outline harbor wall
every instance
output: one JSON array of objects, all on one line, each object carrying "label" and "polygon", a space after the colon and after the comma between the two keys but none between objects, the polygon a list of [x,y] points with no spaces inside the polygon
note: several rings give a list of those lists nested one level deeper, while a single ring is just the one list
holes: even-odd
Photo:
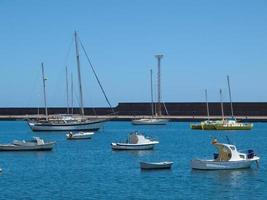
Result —
[{"label": "harbor wall", "polygon": [[[173,116],[203,116],[207,115],[206,104],[205,102],[184,102],[178,103],[172,102],[174,103],[164,103],[168,111],[168,115]],[[233,102],[234,114],[236,116],[267,116],[267,102]],[[113,109],[116,115],[132,115],[136,116],[149,115],[151,114],[151,103],[120,103],[115,107]],[[0,116],[25,115],[35,115],[39,112],[40,114],[44,114],[44,108],[24,107],[11,107],[7,108],[0,108]],[[111,108],[105,107],[97,107],[95,108],[85,108],[85,115],[108,115],[112,113]],[[217,102],[213,102],[209,104],[209,110],[211,116],[221,116],[221,104]],[[63,107],[49,107],[48,110],[49,114],[67,114],[67,109]],[[230,104],[228,103],[224,103],[224,111],[225,115],[231,115]],[[74,113],[79,115],[79,108],[74,108]],[[163,105],[162,106],[162,114],[167,115]]]}]

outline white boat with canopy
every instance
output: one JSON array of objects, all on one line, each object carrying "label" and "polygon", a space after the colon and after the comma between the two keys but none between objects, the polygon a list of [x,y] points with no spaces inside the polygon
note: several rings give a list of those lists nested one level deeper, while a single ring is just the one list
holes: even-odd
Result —
[{"label": "white boat with canopy", "polygon": [[149,150],[153,149],[155,145],[159,143],[159,142],[145,136],[136,132],[129,134],[128,139],[127,138],[126,142],[118,143],[112,143],[111,145],[113,150]]},{"label": "white boat with canopy", "polygon": [[238,151],[235,145],[229,144],[219,143],[215,138],[212,142],[212,144],[217,150],[219,152],[214,154],[214,159],[207,160],[201,159],[194,159],[191,161],[191,165],[192,169],[209,170],[219,170],[234,169],[238,169],[249,168],[256,161],[257,165],[260,158],[256,156],[253,150],[249,150],[245,153],[242,153]]},{"label": "white boat with canopy", "polygon": [[71,140],[76,139],[91,139],[91,138],[94,134],[94,132],[80,132],[76,133],[70,132],[67,134],[66,133],[67,139]]},{"label": "white boat with canopy", "polygon": [[23,141],[18,140],[14,140],[12,143],[8,144],[0,144],[0,151],[36,151],[51,150],[54,146],[55,142],[44,142],[44,140],[38,137],[33,137],[33,139],[28,141],[22,140]]}]

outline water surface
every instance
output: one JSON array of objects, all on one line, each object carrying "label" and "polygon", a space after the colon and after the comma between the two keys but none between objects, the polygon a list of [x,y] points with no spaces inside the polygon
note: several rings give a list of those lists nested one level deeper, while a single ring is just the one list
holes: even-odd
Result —
[{"label": "water surface", "polygon": [[[107,122],[102,130],[96,133],[91,140],[73,141],[67,141],[63,132],[32,132],[26,123],[22,121],[1,121],[0,126],[0,143],[7,143],[15,139],[29,139],[33,136],[38,136],[49,141],[58,142],[52,152],[0,152],[0,166],[3,170],[0,176],[0,199],[101,199],[202,199],[267,199],[267,172],[266,168],[267,148],[267,123],[256,123],[254,129],[250,131],[206,131],[190,130],[189,123],[179,122],[172,122],[165,126],[133,126],[128,122]],[[221,171],[203,171],[191,170],[189,161],[193,158],[211,158],[214,150],[210,143],[212,137],[217,137],[219,141],[226,142],[225,135],[241,150],[254,149],[261,158],[259,169],[254,164],[253,169]],[[111,151],[111,142],[124,141],[127,137],[128,133],[135,130],[140,131],[161,141],[153,151],[118,151]],[[152,171],[141,171],[139,167],[139,161],[163,161],[168,160],[174,162],[172,170]]]}]

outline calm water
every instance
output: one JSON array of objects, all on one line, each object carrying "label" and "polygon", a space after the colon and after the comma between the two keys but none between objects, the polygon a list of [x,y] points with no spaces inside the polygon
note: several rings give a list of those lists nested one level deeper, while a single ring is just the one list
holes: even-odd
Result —
[{"label": "calm water", "polygon": [[[166,126],[154,127],[142,126],[133,126],[128,122],[107,122],[103,129],[95,134],[91,140],[75,141],[66,141],[64,133],[53,132],[47,133],[33,133],[25,122],[0,122],[0,143],[10,142],[14,139],[27,139],[33,136],[39,136],[47,140],[54,140],[58,142],[52,152],[0,152],[0,166],[3,170],[0,176],[0,199],[104,199],[223,199],[227,198],[236,199],[267,199],[267,124],[257,122],[253,131],[230,132],[198,131],[191,131],[188,123],[170,123]],[[261,158],[259,169],[254,165],[252,169],[227,171],[192,171],[190,167],[190,159],[195,158],[207,158],[215,152],[210,143],[212,136],[216,136],[219,141],[225,141],[225,135],[229,136],[230,140],[240,149],[254,149]],[[111,150],[110,143],[127,139],[128,132],[139,130],[159,140],[160,144],[152,151],[126,152],[115,152]],[[173,169],[160,171],[141,171],[139,167],[139,161],[161,161],[168,160],[174,161]]]}]

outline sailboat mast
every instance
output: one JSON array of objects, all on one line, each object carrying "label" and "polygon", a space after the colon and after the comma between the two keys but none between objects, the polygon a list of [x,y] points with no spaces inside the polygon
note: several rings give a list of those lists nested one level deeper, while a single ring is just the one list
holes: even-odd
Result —
[{"label": "sailboat mast", "polygon": [[154,109],[153,94],[153,76],[152,72],[153,74],[152,69],[150,69],[150,78],[151,92],[151,114],[153,118],[154,113]]},{"label": "sailboat mast", "polygon": [[161,115],[161,60],[163,57],[163,55],[155,55],[156,58],[158,62],[158,81],[157,79],[158,85],[158,95],[157,110],[157,115]]},{"label": "sailboat mast", "polygon": [[222,93],[222,89],[220,89],[220,97],[221,105],[222,119],[224,122],[224,111],[223,106]]},{"label": "sailboat mast", "polygon": [[69,91],[68,76],[68,69],[66,65],[66,94],[67,100],[66,98],[67,102],[67,114],[69,114]]},{"label": "sailboat mast", "polygon": [[73,99],[73,75],[71,72],[71,114],[75,113],[72,111],[74,110],[73,107],[74,100]]},{"label": "sailboat mast", "polygon": [[81,113],[82,117],[84,117],[84,113],[83,100],[82,85],[81,76],[80,63],[79,54],[78,41],[77,37],[77,33],[75,30],[75,39],[76,55],[77,64],[78,76],[79,85],[80,99],[80,105]]},{"label": "sailboat mast", "polygon": [[207,89],[205,89],[205,93],[206,105],[207,112],[208,120],[210,120],[209,109],[208,98]]},{"label": "sailboat mast", "polygon": [[45,83],[47,79],[45,78],[44,71],[44,67],[42,62],[41,65],[42,69],[42,73],[43,87],[43,92],[44,98],[45,112],[46,120],[48,120],[48,112],[47,108],[46,95],[46,84]]},{"label": "sailboat mast", "polygon": [[227,76],[228,88],[230,101],[231,111],[232,120],[234,118],[233,109],[232,101],[231,90],[229,76],[228,74]]}]

